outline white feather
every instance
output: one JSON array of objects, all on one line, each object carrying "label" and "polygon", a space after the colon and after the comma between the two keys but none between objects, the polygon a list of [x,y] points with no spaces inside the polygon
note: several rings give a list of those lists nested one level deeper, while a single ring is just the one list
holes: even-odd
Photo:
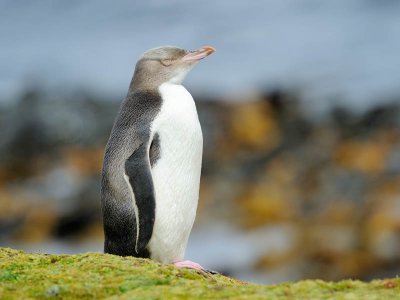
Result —
[{"label": "white feather", "polygon": [[149,249],[151,253],[151,257],[164,263],[169,263],[183,259],[190,232],[195,218],[199,193],[203,140],[201,129],[194,100],[190,94],[181,84],[165,83],[158,88],[163,100],[162,108],[151,126],[151,135],[158,133],[160,141],[161,157],[153,167],[152,174],[156,197],[156,214],[152,237],[149,243]]}]

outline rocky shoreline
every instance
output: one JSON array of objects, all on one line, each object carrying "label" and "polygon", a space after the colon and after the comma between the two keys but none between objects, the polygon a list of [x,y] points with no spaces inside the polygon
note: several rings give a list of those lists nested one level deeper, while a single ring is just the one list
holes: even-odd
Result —
[{"label": "rocky shoreline", "polygon": [[[202,182],[197,225],[198,229],[212,220],[222,221],[249,233],[262,228],[279,226],[288,241],[279,251],[267,251],[250,266],[256,271],[283,272],[287,279],[316,278],[331,280],[346,278],[370,279],[384,276],[392,277],[400,273],[400,232],[400,101],[377,106],[359,115],[339,107],[322,117],[312,118],[304,113],[299,96],[281,91],[270,91],[246,98],[241,102],[231,103],[217,99],[199,99],[197,105],[205,142]],[[104,147],[119,103],[82,93],[59,96],[38,90],[30,90],[14,102],[0,107],[0,245],[5,246],[10,242],[39,243],[52,239],[77,240],[102,237],[99,197],[99,175]]]}]

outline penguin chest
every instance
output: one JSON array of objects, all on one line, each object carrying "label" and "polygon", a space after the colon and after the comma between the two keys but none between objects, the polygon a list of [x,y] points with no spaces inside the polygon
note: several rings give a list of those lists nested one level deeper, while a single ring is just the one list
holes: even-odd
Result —
[{"label": "penguin chest", "polygon": [[183,259],[188,238],[195,218],[199,193],[203,141],[201,129],[194,101],[191,95],[183,86],[167,83],[160,86],[159,90],[163,100],[160,112],[153,122],[151,129],[151,135],[158,134],[160,156],[153,166],[152,174],[156,197],[156,215],[152,238],[149,243],[149,248],[152,258],[167,263]]}]

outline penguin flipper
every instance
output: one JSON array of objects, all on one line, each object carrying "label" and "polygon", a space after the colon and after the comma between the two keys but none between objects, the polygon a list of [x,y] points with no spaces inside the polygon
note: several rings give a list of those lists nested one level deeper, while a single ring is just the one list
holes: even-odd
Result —
[{"label": "penguin flipper", "polygon": [[134,195],[134,201],[137,227],[136,234],[136,243],[135,250],[139,257],[141,253],[146,252],[146,247],[152,236],[155,217],[155,195],[153,181],[151,173],[150,166],[147,143],[142,143],[131,155],[125,162],[125,171]]}]

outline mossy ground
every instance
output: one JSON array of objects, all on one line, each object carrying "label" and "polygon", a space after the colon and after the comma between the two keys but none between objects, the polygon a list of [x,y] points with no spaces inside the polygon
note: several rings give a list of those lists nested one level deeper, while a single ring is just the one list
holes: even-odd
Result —
[{"label": "mossy ground", "polygon": [[0,248],[0,299],[27,299],[31,298],[42,299],[50,298],[75,299],[99,299],[103,298],[116,299],[400,299],[400,278],[373,281],[369,283],[348,280],[339,282],[326,282],[319,280],[310,280],[298,282],[273,285],[259,285],[247,283],[220,275],[204,275],[191,270],[178,269],[170,265],[163,265],[150,260],[116,256],[97,253],[91,253],[76,255],[61,255],[31,254],[7,248]]}]

